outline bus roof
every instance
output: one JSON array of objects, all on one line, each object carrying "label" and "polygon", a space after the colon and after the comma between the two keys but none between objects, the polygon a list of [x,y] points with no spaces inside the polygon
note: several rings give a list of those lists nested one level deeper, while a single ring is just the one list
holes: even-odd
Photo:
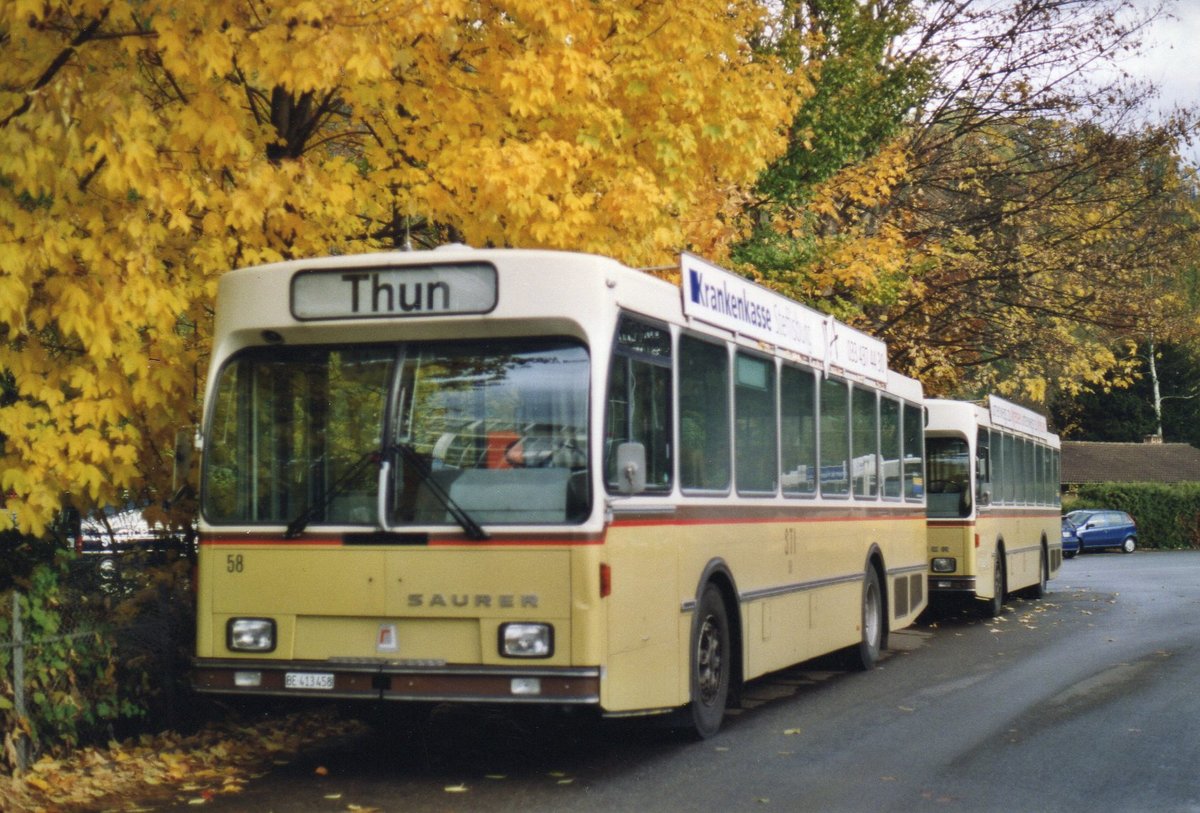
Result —
[{"label": "bus roof", "polygon": [[567,334],[582,335],[612,327],[613,315],[621,308],[669,323],[704,330],[811,364],[819,370],[873,383],[913,402],[921,400],[921,383],[888,369],[884,342],[692,255],[681,255],[680,286],[599,255],[539,249],[475,249],[458,244],[425,251],[398,251],[299,259],[234,270],[219,281],[215,333],[214,362],[243,346],[271,341],[395,341],[418,335],[427,338],[463,338],[464,318],[483,317],[467,328],[477,336],[524,331],[534,318]]},{"label": "bus roof", "polygon": [[1012,403],[990,394],[983,403],[945,399],[925,399],[925,405],[928,412],[927,433],[934,434],[944,431],[956,431],[971,437],[977,426],[1005,430],[1016,434],[1034,438],[1055,448],[1060,448],[1060,441],[1057,435],[1049,431],[1047,420],[1044,416],[1032,410]]}]

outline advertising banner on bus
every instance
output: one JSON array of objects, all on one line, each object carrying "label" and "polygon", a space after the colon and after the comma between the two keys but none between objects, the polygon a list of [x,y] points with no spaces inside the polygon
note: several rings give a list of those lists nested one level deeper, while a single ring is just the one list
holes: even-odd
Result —
[{"label": "advertising banner on bus", "polygon": [[689,317],[796,353],[829,367],[876,382],[887,381],[887,349],[885,343],[823,314],[691,254],[683,253],[681,259],[684,313]]}]

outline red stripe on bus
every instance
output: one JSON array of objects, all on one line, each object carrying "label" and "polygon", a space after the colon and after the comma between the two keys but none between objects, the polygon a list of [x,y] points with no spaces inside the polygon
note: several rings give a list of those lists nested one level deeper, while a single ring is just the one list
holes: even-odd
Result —
[{"label": "red stripe on bus", "polygon": [[840,522],[897,521],[925,522],[925,514],[871,514],[869,515],[849,515],[759,518],[751,517],[678,519],[679,518],[658,518],[617,520],[612,523],[612,527],[650,527],[673,526],[735,525],[778,524],[807,524]]},{"label": "red stripe on bus", "polygon": [[595,545],[603,543],[603,534],[597,535],[562,535],[542,538],[528,537],[495,538],[477,541],[464,536],[440,537],[419,545],[397,542],[393,544],[384,543],[368,544],[346,542],[342,537],[324,537],[305,539],[226,537],[200,537],[200,547],[238,547],[247,546],[270,547],[351,548],[369,549],[380,547],[443,547],[447,546],[476,547],[524,547],[576,545]]}]

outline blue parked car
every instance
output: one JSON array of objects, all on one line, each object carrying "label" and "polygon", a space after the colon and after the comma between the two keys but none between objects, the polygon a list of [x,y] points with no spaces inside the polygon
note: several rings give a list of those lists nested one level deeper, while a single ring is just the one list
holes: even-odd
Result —
[{"label": "blue parked car", "polygon": [[1137,547],[1137,530],[1135,520],[1127,512],[1099,509],[1081,509],[1069,513],[1062,518],[1062,541],[1064,557],[1069,558],[1086,550],[1110,548],[1119,548],[1125,553],[1132,553]]}]

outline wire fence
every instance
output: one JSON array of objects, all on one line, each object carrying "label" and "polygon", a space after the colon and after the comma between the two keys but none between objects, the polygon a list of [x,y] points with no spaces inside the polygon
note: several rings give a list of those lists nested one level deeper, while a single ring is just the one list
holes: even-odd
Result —
[{"label": "wire fence", "polygon": [[189,587],[190,566],[186,558],[153,559],[131,554],[115,556],[81,556],[66,566],[35,569],[30,577],[0,597],[0,760],[23,772],[40,753],[174,724],[183,712],[186,674],[192,639],[192,599]]}]

